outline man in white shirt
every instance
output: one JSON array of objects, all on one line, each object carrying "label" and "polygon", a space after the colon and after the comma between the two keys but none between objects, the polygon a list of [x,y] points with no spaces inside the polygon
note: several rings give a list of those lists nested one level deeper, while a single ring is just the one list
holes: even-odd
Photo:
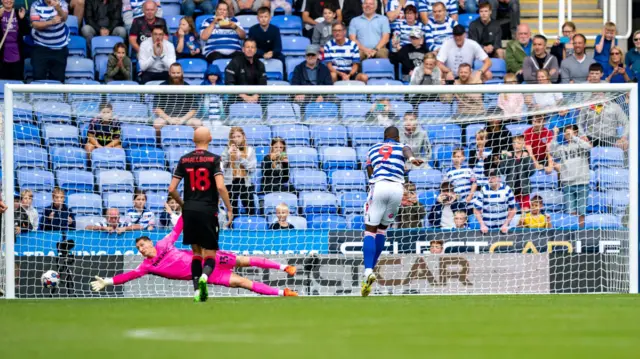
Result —
[{"label": "man in white shirt", "polygon": [[491,64],[491,60],[481,46],[476,42],[470,39],[467,39],[464,27],[460,25],[456,25],[453,29],[453,38],[446,39],[437,55],[438,65],[444,78],[451,83],[455,80],[455,74],[458,73],[458,68],[461,64],[466,63],[473,66],[475,60],[483,61],[483,65],[479,70],[481,74],[483,83],[492,78],[492,74],[490,70]]},{"label": "man in white shirt", "polygon": [[163,26],[159,25],[153,28],[151,38],[145,40],[140,46],[140,51],[138,56],[141,72],[140,80],[143,84],[150,81],[159,80],[167,80],[169,67],[176,61],[176,56],[175,49],[172,43],[165,39],[166,34]]}]

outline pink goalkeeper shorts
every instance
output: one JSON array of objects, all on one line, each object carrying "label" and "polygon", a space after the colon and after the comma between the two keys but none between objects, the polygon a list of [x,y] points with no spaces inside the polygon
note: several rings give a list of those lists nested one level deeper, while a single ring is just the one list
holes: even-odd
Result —
[{"label": "pink goalkeeper shorts", "polygon": [[208,282],[212,284],[220,285],[229,287],[230,283],[230,278],[234,268],[236,264],[236,255],[230,252],[222,251],[218,250],[216,254],[216,266],[212,274],[209,278]]}]

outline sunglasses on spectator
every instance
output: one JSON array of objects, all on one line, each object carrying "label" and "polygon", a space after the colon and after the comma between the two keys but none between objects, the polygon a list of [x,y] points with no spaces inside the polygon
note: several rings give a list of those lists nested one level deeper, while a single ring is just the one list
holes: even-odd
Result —
[{"label": "sunglasses on spectator", "polygon": [[634,38],[634,41],[640,41],[640,38]]}]

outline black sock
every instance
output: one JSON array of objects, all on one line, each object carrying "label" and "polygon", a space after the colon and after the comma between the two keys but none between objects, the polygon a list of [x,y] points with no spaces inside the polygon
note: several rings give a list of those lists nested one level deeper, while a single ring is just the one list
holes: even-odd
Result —
[{"label": "black sock", "polygon": [[192,258],[191,269],[194,287],[194,290],[198,289],[198,281],[200,277],[202,274],[202,257],[198,256],[193,256]]},{"label": "black sock", "polygon": [[210,276],[213,271],[215,267],[215,261],[213,257],[206,257],[204,263],[203,273],[207,275],[208,276]]}]

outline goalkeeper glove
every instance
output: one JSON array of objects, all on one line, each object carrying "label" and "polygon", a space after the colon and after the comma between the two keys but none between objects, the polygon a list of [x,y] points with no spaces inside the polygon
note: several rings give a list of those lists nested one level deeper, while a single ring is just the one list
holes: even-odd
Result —
[{"label": "goalkeeper glove", "polygon": [[94,276],[96,280],[91,282],[91,286],[92,290],[96,292],[100,291],[106,287],[107,286],[113,285],[113,279],[111,278],[104,278],[104,279],[98,276]]}]

